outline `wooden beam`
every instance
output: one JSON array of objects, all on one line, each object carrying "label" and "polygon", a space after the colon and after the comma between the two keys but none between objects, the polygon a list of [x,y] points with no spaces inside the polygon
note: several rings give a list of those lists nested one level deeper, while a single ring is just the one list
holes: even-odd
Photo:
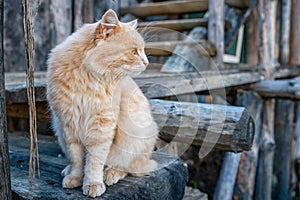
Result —
[{"label": "wooden beam", "polygon": [[300,100],[300,77],[296,77],[298,78],[283,80],[268,80],[262,81],[253,85],[252,89],[259,93],[262,97],[267,98],[284,98],[296,100]]},{"label": "wooden beam", "polygon": [[0,199],[6,200],[10,200],[12,198],[11,193],[10,170],[9,154],[8,147],[8,139],[7,129],[6,112],[5,91],[4,68],[4,58],[3,39],[4,35],[3,34],[3,22],[4,4],[4,0],[0,0],[0,175],[1,179],[0,184]]},{"label": "wooden beam", "polygon": [[[238,152],[248,150],[251,148],[254,134],[254,123],[248,112],[245,108],[241,107],[202,104],[198,103],[192,103],[157,100],[150,100],[153,115],[156,122],[157,122],[160,129],[160,138],[168,142],[171,141],[178,141],[189,144],[210,146],[228,151]],[[206,137],[207,133],[211,139],[210,141]]]},{"label": "wooden beam", "polygon": [[154,42],[150,42],[146,43],[145,50],[147,54],[154,56],[167,56],[172,55],[177,45],[179,45],[192,48],[192,47],[196,47],[198,46],[200,48],[195,48],[198,54],[201,55],[211,55],[211,56],[215,55],[216,48],[215,47],[212,43],[205,40],[200,40],[198,41],[189,42],[187,41],[170,41]]},{"label": "wooden beam", "polygon": [[138,17],[143,17],[155,15],[160,15],[177,14],[206,11],[208,8],[208,1],[206,0],[180,0],[178,1],[169,1],[165,2],[149,3],[141,4],[129,7],[121,8],[120,9],[120,14],[122,15],[129,14],[129,13]]},{"label": "wooden beam", "polygon": [[223,68],[223,64],[224,44],[224,0],[210,0],[209,3],[209,13],[208,34],[208,40],[214,44],[215,44],[216,48],[216,54],[215,61],[218,69],[222,69]]},{"label": "wooden beam", "polygon": [[[196,12],[200,12],[208,10],[209,5],[208,7],[209,1],[207,0],[181,0],[177,1],[160,2],[154,3],[146,3],[129,7],[126,7],[120,8],[120,11],[121,15],[129,14],[129,13],[138,17],[144,17],[156,15],[159,15],[178,14]],[[242,9],[247,8],[250,4],[248,0],[225,0],[225,1],[228,5]]]}]

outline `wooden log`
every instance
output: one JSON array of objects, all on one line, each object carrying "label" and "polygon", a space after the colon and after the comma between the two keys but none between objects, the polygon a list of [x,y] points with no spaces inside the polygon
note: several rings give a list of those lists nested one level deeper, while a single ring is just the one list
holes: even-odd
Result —
[{"label": "wooden log", "polygon": [[4,35],[3,26],[4,0],[0,0],[0,113],[1,111],[0,118],[0,175],[1,179],[0,184],[0,199],[6,200],[10,200],[12,198],[11,193],[10,170],[9,154],[8,147],[8,136],[7,129],[6,114],[5,91],[4,68],[4,58],[3,39]]},{"label": "wooden log", "polygon": [[143,17],[155,15],[179,14],[193,12],[197,12],[206,11],[208,8],[208,1],[206,0],[182,0],[178,1],[171,1],[165,2],[151,3],[147,3],[133,6],[129,7],[124,7],[120,9],[120,15],[124,15],[129,13],[138,17]]},{"label": "wooden log", "polygon": [[215,55],[215,46],[210,42],[203,40],[196,40],[194,41],[174,41],[154,42],[150,42],[146,43],[145,48],[146,53],[153,56],[168,56],[172,54],[173,53],[177,54],[179,52],[175,50],[176,46],[178,45],[183,46],[187,48],[194,48],[197,54],[200,55]]},{"label": "wooden log", "polygon": [[[234,107],[230,106],[226,107],[217,105],[212,105],[189,103],[185,103],[157,100],[150,100],[153,115],[161,130],[160,135],[161,139],[170,142],[171,140],[178,141],[188,144],[202,145],[203,144],[215,146],[205,139],[206,135],[211,135],[216,138],[216,143],[215,148],[217,148],[229,151],[239,152],[245,150],[250,150],[252,142],[253,127],[252,120],[247,111],[241,107]],[[12,104],[7,107],[8,116],[13,117],[28,118],[28,115],[24,112],[29,109],[26,108],[26,104]],[[41,102],[37,104],[37,116],[40,121],[50,121],[50,114],[46,102]],[[215,114],[224,110],[224,116],[226,113],[226,118],[221,122],[222,118],[211,119],[211,115]],[[223,123],[223,130],[217,127],[222,123]],[[199,122],[199,124],[192,124],[195,122]]]},{"label": "wooden log", "polygon": [[252,88],[255,91],[259,93],[262,97],[267,98],[286,98],[296,100],[300,100],[300,76],[296,78],[284,80],[268,80],[262,81],[253,85]]},{"label": "wooden log", "polygon": [[259,145],[260,141],[259,141],[261,133],[262,123],[262,116],[263,102],[261,98],[258,94],[254,92],[244,91],[238,91],[239,100],[243,100],[237,102],[238,105],[243,106],[248,110],[252,117],[255,123],[255,131],[253,145],[250,151],[242,152],[238,169],[238,173],[236,178],[236,182],[233,197],[234,200],[241,199],[249,200],[253,199],[255,187],[255,180],[258,162]]},{"label": "wooden log", "polygon": [[[264,112],[262,130],[262,135],[260,140],[262,141],[260,151],[259,163],[257,175],[256,190],[256,198],[259,200],[271,200],[272,188],[272,180],[274,153],[274,149],[275,145],[274,140],[274,99],[264,100]],[[274,79],[275,63],[275,53],[274,49],[275,39],[275,21],[272,21],[273,18],[276,19],[276,6],[273,5],[277,3],[277,1],[265,0],[259,0],[258,3],[259,34],[259,45],[258,58],[260,69],[264,72],[265,78],[270,80]]]},{"label": "wooden log", "polygon": [[222,69],[223,68],[223,64],[224,44],[224,0],[210,0],[209,3],[209,14],[208,35],[208,40],[216,45],[216,55],[215,59],[216,65],[218,69]]},{"label": "wooden log", "polygon": [[296,0],[292,0],[291,27],[290,49],[290,64],[300,64],[300,58],[299,54],[300,50],[300,28],[299,24],[300,18],[299,12],[300,14],[300,1]]},{"label": "wooden log", "polygon": [[213,199],[216,200],[222,199],[223,200],[232,200],[236,176],[238,170],[238,166],[240,161],[241,153],[235,153],[227,152],[225,155],[222,165],[221,171],[218,180],[214,193]]},{"label": "wooden log", "polygon": [[[153,115],[155,120],[160,128],[160,138],[166,141],[179,141],[187,144],[204,145],[222,149],[229,151],[238,152],[251,149],[254,131],[254,126],[253,121],[248,112],[245,108],[239,107],[190,103],[182,102],[177,102],[158,100],[150,100]],[[206,135],[209,134],[212,140],[207,140]],[[223,120],[221,116],[226,116]]]},{"label": "wooden log", "polygon": [[291,199],[291,192],[289,187],[290,181],[290,169],[291,141],[293,133],[293,129],[294,109],[294,102],[287,100],[276,100],[275,121],[275,141],[276,145],[275,152],[274,163],[276,163],[274,166],[274,175],[275,179],[274,190],[272,197],[272,199],[284,200],[285,199]]},{"label": "wooden log", "polygon": [[[50,199],[57,200],[61,199],[70,200],[87,200],[91,198],[82,195],[82,188],[80,187],[73,189],[63,189],[61,183],[62,178],[60,174],[61,170],[68,164],[67,158],[61,157],[62,153],[54,137],[44,137],[40,136],[39,140],[41,164],[41,178],[34,180],[32,189],[30,188],[27,180],[28,152],[28,139],[26,136],[10,134],[9,142],[10,144],[10,152],[12,175],[12,189],[16,199]],[[163,153],[155,152],[152,157],[159,163],[158,169],[147,176],[139,177],[127,176],[126,178],[111,186],[107,186],[104,194],[96,199],[106,200],[110,199],[170,199],[179,200],[183,198],[185,188],[188,177],[188,172],[182,161],[177,157],[171,156]]]}]

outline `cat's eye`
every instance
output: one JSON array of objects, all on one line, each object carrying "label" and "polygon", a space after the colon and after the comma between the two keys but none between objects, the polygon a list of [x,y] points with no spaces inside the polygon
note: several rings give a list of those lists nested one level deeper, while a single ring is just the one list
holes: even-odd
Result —
[{"label": "cat's eye", "polygon": [[131,52],[133,55],[137,55],[138,53],[137,49],[135,48],[136,49],[132,49]]}]

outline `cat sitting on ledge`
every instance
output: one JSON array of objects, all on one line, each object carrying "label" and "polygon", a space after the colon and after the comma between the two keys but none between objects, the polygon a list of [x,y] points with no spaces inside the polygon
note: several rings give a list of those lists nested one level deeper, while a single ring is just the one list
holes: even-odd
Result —
[{"label": "cat sitting on ledge", "polygon": [[108,10],[99,22],[85,25],[52,50],[48,60],[47,83],[47,97],[52,115],[53,128],[63,151],[70,161],[69,165],[62,171],[64,188],[73,188],[82,186],[84,194],[90,197],[99,196],[105,192],[106,188],[105,184],[109,186],[116,183],[129,173],[135,176],[143,176],[157,168],[157,163],[150,158],[158,135],[158,128],[153,119],[148,101],[130,75],[135,75],[144,71],[149,63],[144,51],[144,40],[136,30],[137,20],[126,23],[120,22],[113,10]]}]

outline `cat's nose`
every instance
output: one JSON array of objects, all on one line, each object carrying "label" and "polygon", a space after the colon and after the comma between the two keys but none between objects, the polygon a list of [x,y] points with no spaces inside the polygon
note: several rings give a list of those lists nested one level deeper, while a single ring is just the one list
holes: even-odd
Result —
[{"label": "cat's nose", "polygon": [[149,61],[147,60],[143,60],[143,64],[145,65],[146,68],[149,64]]}]

